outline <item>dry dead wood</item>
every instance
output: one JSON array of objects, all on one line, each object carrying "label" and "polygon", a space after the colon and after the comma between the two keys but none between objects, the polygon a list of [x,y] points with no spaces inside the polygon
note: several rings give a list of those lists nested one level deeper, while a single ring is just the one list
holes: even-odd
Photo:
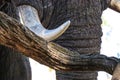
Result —
[{"label": "dry dead wood", "polygon": [[77,70],[84,71],[105,71],[111,74],[112,74],[116,66],[119,61],[117,58],[113,58],[107,57],[106,56],[97,54],[93,55],[90,54],[86,55],[75,52],[69,51],[69,50],[62,47],[52,42],[48,42],[36,35],[32,32],[26,27],[21,24],[16,20],[12,18],[1,12],[0,13],[0,44],[1,44],[8,47],[12,48],[17,51],[22,52],[22,54],[32,58],[38,62],[42,64],[46,65],[54,69],[68,71],[74,71],[72,70],[79,71]]}]

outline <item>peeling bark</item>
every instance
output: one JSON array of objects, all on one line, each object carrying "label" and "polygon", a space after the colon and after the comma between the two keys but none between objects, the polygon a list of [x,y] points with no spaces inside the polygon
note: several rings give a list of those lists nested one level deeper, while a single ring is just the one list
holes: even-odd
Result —
[{"label": "peeling bark", "polygon": [[48,42],[41,38],[36,35],[32,32],[26,27],[21,24],[16,20],[12,18],[1,12],[0,13],[0,44],[1,44],[14,49],[18,51],[23,53],[24,55],[32,58],[38,62],[42,64],[46,65],[54,69],[66,71],[79,71],[77,70],[84,71],[105,71],[111,74],[112,74],[116,66],[119,61],[119,59],[111,57],[103,56],[105,55],[93,54],[81,54],[74,52],[71,51],[52,42]]}]

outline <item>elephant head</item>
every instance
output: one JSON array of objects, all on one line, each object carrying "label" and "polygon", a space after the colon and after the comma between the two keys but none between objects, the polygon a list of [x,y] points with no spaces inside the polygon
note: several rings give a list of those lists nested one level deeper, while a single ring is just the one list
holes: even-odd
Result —
[{"label": "elephant head", "polygon": [[[106,57],[106,56],[96,54],[90,55],[80,55],[79,53],[75,53],[61,47],[49,41],[53,40],[60,36],[66,30],[70,24],[70,21],[68,21],[63,24],[59,27],[55,29],[51,30],[49,30],[45,29],[40,21],[39,16],[38,18],[38,13],[36,9],[32,7],[27,5],[23,5],[21,6],[19,5],[18,9],[17,7],[19,14],[21,23],[22,23],[26,26],[32,31],[36,34],[37,34],[37,39],[36,36],[25,27],[23,27],[21,28],[22,25],[16,25],[17,23],[18,22],[13,20],[13,25],[12,24],[12,20],[9,18],[7,16],[0,17],[0,39],[1,44],[5,45],[12,48],[17,49],[27,56],[31,57],[37,61],[41,63],[51,67],[58,70],[68,70],[66,71],[75,70],[82,70],[87,71],[89,70],[94,71],[99,70],[103,70],[111,74],[112,74],[119,60],[114,59]],[[41,37],[45,39],[47,41],[42,41],[38,40],[41,39],[38,37],[39,36]],[[91,10],[85,13],[87,14],[91,13]],[[88,9],[87,6],[85,11],[89,10]],[[75,18],[78,18],[78,16],[75,16]],[[94,31],[89,31],[90,33]],[[94,9],[96,8],[91,8],[91,7],[89,8]],[[1,20],[4,18],[5,20]],[[13,27],[9,27],[9,26],[13,26]],[[8,25],[6,24],[11,23]],[[96,6],[97,8],[99,7],[97,6]],[[5,19],[8,19],[8,22],[7,20]],[[88,32],[87,29],[86,32]],[[87,36],[89,36],[88,33]],[[58,7],[59,9],[59,4]],[[69,7],[71,8],[70,5]],[[75,8],[77,11],[76,7]],[[75,20],[70,20],[73,21]],[[78,21],[81,22],[83,21]],[[1,25],[4,24],[6,25]],[[22,38],[23,40],[20,39]],[[88,2],[87,4],[89,4]],[[99,11],[101,11],[100,9]],[[78,12],[80,12],[79,10]],[[71,18],[73,18],[72,16]],[[93,18],[92,16],[91,18]],[[95,19],[94,21],[96,21]],[[26,31],[28,30],[28,32]],[[16,44],[15,42],[16,40]],[[73,6],[73,3],[72,4]],[[63,6],[62,7],[63,9]],[[84,14],[84,11],[83,12]],[[27,29],[24,29],[25,28]],[[110,63],[112,64],[109,64]],[[99,66],[96,66],[97,65]]]}]

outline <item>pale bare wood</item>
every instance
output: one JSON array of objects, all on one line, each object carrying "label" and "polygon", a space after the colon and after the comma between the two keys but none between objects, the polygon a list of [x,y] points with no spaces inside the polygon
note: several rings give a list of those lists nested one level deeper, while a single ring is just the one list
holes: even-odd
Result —
[{"label": "pale bare wood", "polygon": [[120,63],[118,63],[113,73],[112,80],[120,80]]}]

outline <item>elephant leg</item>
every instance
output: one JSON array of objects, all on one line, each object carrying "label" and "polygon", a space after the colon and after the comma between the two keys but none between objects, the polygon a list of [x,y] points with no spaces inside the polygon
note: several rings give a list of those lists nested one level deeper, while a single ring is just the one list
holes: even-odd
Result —
[{"label": "elephant leg", "polygon": [[0,46],[0,80],[31,80],[31,70],[30,66],[29,59],[18,52],[14,51],[14,50],[1,45]]},{"label": "elephant leg", "polygon": [[56,79],[59,80],[97,80],[97,76],[96,78],[97,74],[97,72],[88,72],[86,71],[87,72],[80,71],[82,72],[78,71],[73,71],[69,72],[71,71],[66,72],[60,71],[56,71]]}]

